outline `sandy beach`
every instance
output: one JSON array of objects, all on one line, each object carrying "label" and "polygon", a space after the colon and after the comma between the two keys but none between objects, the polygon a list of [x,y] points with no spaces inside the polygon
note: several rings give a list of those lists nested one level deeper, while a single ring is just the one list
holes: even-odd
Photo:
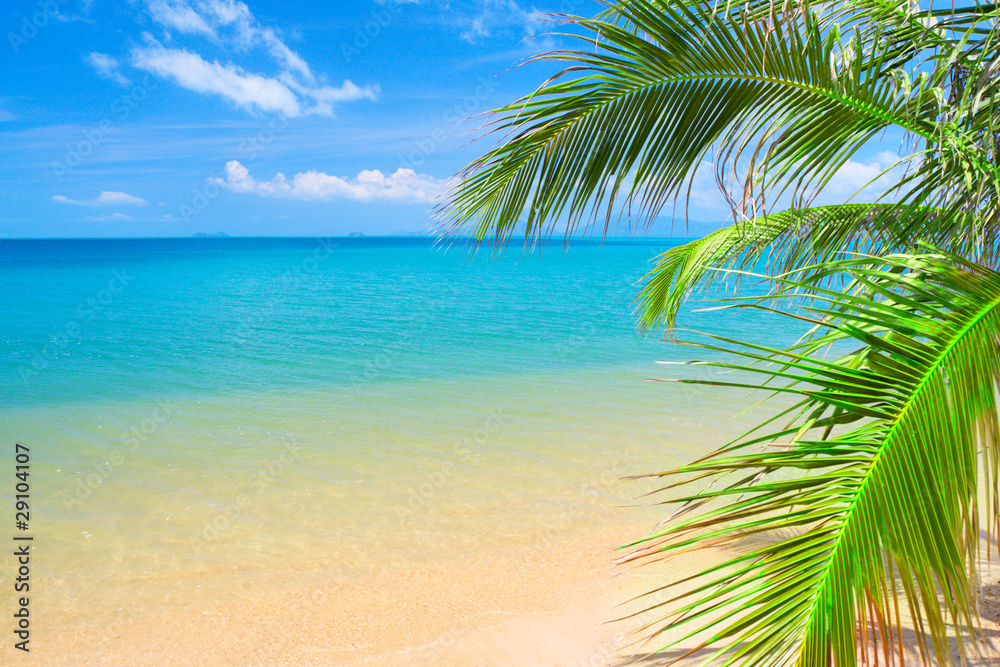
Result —
[{"label": "sandy beach", "polygon": [[[670,578],[687,575],[727,556],[720,550],[681,555],[667,566],[615,567],[616,552],[609,548],[641,533],[646,526],[623,526],[546,545],[497,551],[402,572],[396,571],[278,595],[257,596],[251,591],[239,602],[204,608],[125,614],[109,628],[93,628],[81,633],[40,636],[32,663],[42,665],[331,665],[494,667],[513,665],[592,667],[622,665],[636,659],[643,665],[665,664],[683,654],[693,641],[660,656],[649,655],[659,645],[637,642],[635,621],[609,622],[631,608],[620,604]],[[973,665],[1000,664],[1000,559],[986,564],[981,610],[988,654],[974,660]],[[697,665],[709,654],[703,650],[677,664]]]},{"label": "sandy beach", "polygon": [[614,606],[642,581],[637,572],[614,577],[613,564],[616,555],[610,547],[640,533],[625,527],[592,535],[567,539],[544,546],[502,550],[406,571],[388,571],[369,577],[265,597],[249,594],[239,602],[207,608],[185,609],[161,615],[151,611],[125,615],[110,628],[93,628],[81,633],[39,636],[37,664],[222,665],[505,665],[517,664],[602,665],[615,661],[625,624],[607,624],[615,615]]},{"label": "sandy beach", "polygon": [[29,0],[7,3],[0,127],[0,512],[7,546],[0,561],[0,667],[331,667],[866,667],[870,665],[1000,667],[1000,546],[978,531],[1000,526],[1000,3],[587,0],[304,0]]}]

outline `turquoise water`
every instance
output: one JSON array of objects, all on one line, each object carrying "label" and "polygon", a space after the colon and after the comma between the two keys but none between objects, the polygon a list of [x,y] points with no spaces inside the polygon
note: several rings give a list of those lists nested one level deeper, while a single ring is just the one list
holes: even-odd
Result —
[{"label": "turquoise water", "polygon": [[[635,333],[629,305],[650,259],[670,246],[663,244],[579,246],[524,257],[514,249],[498,260],[481,251],[472,262],[464,247],[432,248],[426,239],[183,239],[157,240],[8,241],[0,244],[0,371],[16,380],[0,388],[4,404],[21,406],[192,395],[341,387],[389,382],[645,364],[654,356],[677,356],[677,351]],[[752,329],[752,318],[696,314],[684,318],[687,327],[714,332],[740,333]]]},{"label": "turquoise water", "polygon": [[[5,451],[17,441],[31,446],[36,560],[48,624],[101,623],[123,605],[197,604],[198,596],[242,595],[252,589],[340,580],[494,548],[545,543],[616,521],[653,520],[656,510],[625,508],[644,487],[619,483],[621,476],[667,468],[722,443],[743,423],[726,420],[741,406],[740,397],[683,385],[642,382],[683,372],[654,361],[688,359],[694,351],[637,334],[630,303],[651,260],[676,240],[549,248],[527,256],[515,248],[498,257],[460,247],[434,247],[425,239],[162,239],[0,242],[0,430]],[[680,322],[696,330],[775,343],[790,340],[793,333],[758,313],[688,312]],[[0,586],[12,575],[4,560]]]}]

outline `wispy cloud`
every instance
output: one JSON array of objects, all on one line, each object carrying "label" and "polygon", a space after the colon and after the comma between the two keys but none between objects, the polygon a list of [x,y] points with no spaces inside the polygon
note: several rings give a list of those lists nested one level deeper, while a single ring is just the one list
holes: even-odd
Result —
[{"label": "wispy cloud", "polygon": [[418,202],[430,202],[443,191],[446,182],[402,167],[388,177],[378,170],[363,170],[355,178],[347,179],[315,171],[310,171],[296,174],[290,181],[280,172],[270,181],[256,181],[249,173],[248,169],[236,160],[226,163],[224,178],[213,178],[208,180],[237,193],[257,194],[263,196],[307,200],[349,199],[362,201],[383,200]]},{"label": "wispy cloud", "polygon": [[524,37],[536,36],[544,24],[546,13],[535,8],[527,9],[514,0],[484,0],[476,15],[462,17],[459,22],[461,29],[460,38],[474,45],[496,33],[507,32],[513,30],[521,32]]},{"label": "wispy cloud", "polygon": [[118,60],[110,55],[97,52],[90,52],[86,58],[89,63],[100,76],[109,79],[122,86],[128,86],[131,81],[120,72],[120,64]]},{"label": "wispy cloud", "polygon": [[851,201],[858,202],[872,201],[898,183],[902,177],[903,167],[894,165],[901,159],[897,154],[889,151],[881,151],[865,162],[848,159],[833,176],[816,203],[839,203],[851,197]]},{"label": "wispy cloud", "polygon": [[16,97],[10,97],[0,96],[0,122],[6,122],[16,120],[21,116],[10,109],[19,105]]},{"label": "wispy cloud", "polygon": [[489,36],[490,32],[486,27],[484,16],[479,16],[471,19],[468,29],[462,32],[461,38],[470,43],[474,44],[478,38]]},{"label": "wispy cloud", "polygon": [[130,195],[123,192],[113,191],[102,191],[97,198],[86,200],[75,200],[62,195],[56,195],[52,197],[52,201],[59,203],[83,206],[116,206],[121,205],[144,206],[148,205],[147,201],[141,198]]},{"label": "wispy cloud", "polygon": [[90,216],[85,216],[84,220],[92,222],[122,222],[135,220],[130,216],[116,211],[115,213]]},{"label": "wispy cloud", "polygon": [[[297,72],[310,82],[314,77],[307,63],[284,43],[272,28],[259,26],[246,4],[229,0],[204,0],[193,5],[186,0],[150,0],[149,9],[154,20],[162,25],[182,33],[200,33],[220,41],[229,36],[244,48],[259,45],[265,46],[274,58],[288,70]],[[227,30],[231,35],[223,35]]]},{"label": "wispy cloud", "polygon": [[[838,169],[811,203],[816,206],[842,204],[849,200],[853,203],[872,203],[885,193],[890,193],[885,201],[894,200],[893,187],[899,183],[903,175],[903,167],[895,166],[900,156],[890,151],[883,151],[856,159],[849,159]],[[715,180],[715,164],[706,160],[700,163],[692,179],[689,203],[693,209],[720,214],[731,212],[728,205]],[[767,201],[767,212],[777,212],[790,206],[790,197],[787,191],[781,198]],[[742,195],[742,180],[726,183],[732,198],[738,202]],[[678,210],[683,210],[687,194],[685,190],[677,204]],[[741,177],[745,174],[745,170],[740,173]]]},{"label": "wispy cloud", "polygon": [[148,7],[151,18],[168,32],[203,37],[222,47],[231,47],[240,53],[263,48],[280,71],[277,75],[252,72],[234,63],[209,62],[196,52],[186,48],[166,47],[150,35],[146,35],[146,45],[132,49],[132,66],[174,81],[191,91],[221,96],[246,109],[281,113],[289,117],[313,114],[332,116],[334,104],[364,99],[375,100],[379,91],[377,86],[359,86],[347,79],[339,86],[323,85],[305,60],[285,43],[274,29],[260,25],[244,3],[231,0],[149,0]]},{"label": "wispy cloud", "polygon": [[153,20],[162,25],[184,33],[200,33],[216,37],[215,31],[204,17],[185,1],[152,0],[148,4],[148,9]]},{"label": "wispy cloud", "polygon": [[233,65],[222,65],[216,61],[209,63],[199,55],[183,49],[167,49],[158,44],[133,51],[133,66],[172,79],[184,88],[202,93],[211,93],[224,97],[241,106],[293,116],[301,115],[301,107],[297,98],[288,87],[276,80],[249,73]]}]

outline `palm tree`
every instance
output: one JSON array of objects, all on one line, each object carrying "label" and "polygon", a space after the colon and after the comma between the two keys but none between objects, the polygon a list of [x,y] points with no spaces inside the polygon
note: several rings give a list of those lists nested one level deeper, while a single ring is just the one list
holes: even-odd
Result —
[{"label": "palm tree", "polygon": [[[559,230],[609,232],[613,224],[646,225],[669,203],[685,198],[699,165],[710,161],[734,215],[735,224],[660,255],[638,294],[640,324],[674,331],[681,302],[718,276],[763,272],[772,288],[767,297],[729,299],[723,307],[761,309],[802,322],[804,337],[788,350],[708,336],[688,345],[737,356],[736,361],[692,362],[740,372],[705,384],[766,389],[790,398],[762,425],[699,461],[660,474],[676,510],[658,531],[632,545],[631,559],[650,560],[751,535],[767,537],[761,545],[685,582],[668,582],[651,606],[659,616],[645,627],[654,639],[666,629],[703,640],[713,665],[852,665],[874,645],[886,664],[903,662],[902,626],[910,623],[922,660],[951,664],[950,640],[963,657],[976,640],[980,525],[1000,533],[997,396],[1000,385],[1000,251],[997,216],[1000,129],[994,125],[1000,68],[996,5],[932,6],[876,0],[821,2],[745,0],[619,0],[594,18],[561,17],[582,47],[538,56],[566,67],[531,94],[494,112],[493,130],[507,133],[505,141],[463,170],[441,210],[453,228],[502,245],[518,234],[533,243]],[[813,207],[817,196],[847,161],[887,130],[900,133],[906,147],[892,173],[899,174],[874,202]],[[834,362],[822,352],[840,350]]]}]

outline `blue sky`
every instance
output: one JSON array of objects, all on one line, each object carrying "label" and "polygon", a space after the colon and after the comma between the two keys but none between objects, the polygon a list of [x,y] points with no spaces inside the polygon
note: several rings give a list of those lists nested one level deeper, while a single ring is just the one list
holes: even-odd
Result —
[{"label": "blue sky", "polygon": [[[531,55],[559,44],[539,19],[549,12],[594,14],[600,7],[589,0],[450,0],[336,2],[332,3],[213,0],[34,0],[10,0],[4,8],[0,105],[0,237],[88,237],[177,236],[222,231],[232,235],[313,235],[413,233],[429,229],[431,204],[446,180],[491,145],[491,139],[468,145],[482,119],[466,119],[529,92],[555,70],[548,63],[512,68]],[[887,164],[888,153],[874,145],[831,186],[847,193]],[[695,184],[691,218],[721,222],[728,212],[708,177]]]}]

